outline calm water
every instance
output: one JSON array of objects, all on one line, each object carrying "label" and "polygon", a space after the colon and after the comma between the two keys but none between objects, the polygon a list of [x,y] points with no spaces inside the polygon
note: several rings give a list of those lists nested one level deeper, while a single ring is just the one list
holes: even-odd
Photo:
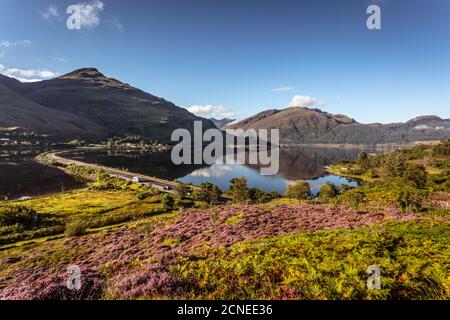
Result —
[{"label": "calm water", "polygon": [[42,165],[34,160],[37,155],[47,150],[40,149],[17,149],[0,147],[0,200],[8,199],[11,200],[23,197],[32,197],[40,195],[58,192],[81,187],[84,185],[69,175],[58,169]]},{"label": "calm water", "polygon": [[342,160],[354,160],[361,150],[357,149],[321,148],[306,147],[280,149],[280,169],[278,174],[274,176],[263,176],[259,174],[259,165],[251,165],[223,164],[223,159],[218,159],[214,165],[183,165],[179,166],[173,165],[170,159],[170,152],[154,153],[142,153],[133,151],[123,152],[102,150],[98,151],[73,151],[64,156],[73,159],[118,168],[127,168],[129,171],[171,180],[177,180],[198,185],[204,182],[210,182],[217,185],[224,191],[228,188],[230,180],[235,177],[245,176],[250,187],[257,187],[267,191],[277,191],[284,194],[286,186],[296,180],[303,179],[310,183],[313,193],[317,193],[321,186],[328,181],[337,185],[346,184],[353,186],[357,185],[356,181],[333,175],[327,174],[324,167],[338,162]]}]

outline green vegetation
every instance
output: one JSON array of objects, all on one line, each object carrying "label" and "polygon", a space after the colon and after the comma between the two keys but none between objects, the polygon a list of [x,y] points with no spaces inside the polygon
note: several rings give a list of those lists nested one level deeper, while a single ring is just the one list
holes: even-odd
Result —
[{"label": "green vegetation", "polygon": [[432,146],[421,145],[411,149],[399,150],[385,154],[369,155],[363,152],[355,162],[344,162],[329,168],[329,172],[337,174],[360,179],[361,183],[359,187],[346,190],[342,189],[335,203],[370,209],[397,208],[403,211],[427,211],[431,212],[442,209],[447,209],[450,202],[450,157],[448,153],[450,142],[444,141],[439,144]]},{"label": "green vegetation", "polygon": [[226,193],[226,196],[230,198],[233,202],[238,203],[248,203],[250,199],[250,191],[247,185],[247,180],[244,176],[239,178],[234,178],[230,180],[230,185],[229,189]]},{"label": "green vegetation", "polygon": [[[151,188],[117,179],[101,172],[75,167],[68,169],[88,180],[96,180],[88,188],[24,201],[8,201],[0,204],[0,287],[5,291],[12,290],[14,296],[39,297],[40,292],[34,290],[44,283],[54,283],[58,272],[64,273],[68,264],[78,263],[94,271],[90,275],[104,286],[94,298],[243,299],[450,299],[450,237],[449,218],[450,166],[449,141],[433,146],[423,146],[377,155],[362,153],[355,162],[346,161],[329,168],[331,172],[360,179],[359,187],[327,183],[322,186],[316,200],[312,199],[310,185],[304,181],[297,181],[288,187],[284,199],[277,192],[266,192],[256,188],[249,188],[244,177],[232,179],[225,193],[209,182],[195,188],[180,183],[172,193],[161,193]],[[368,290],[366,269],[373,264],[381,268],[381,290]],[[40,274],[29,285],[30,273]],[[202,209],[181,213],[186,208]]]},{"label": "green vegetation", "polygon": [[320,200],[325,201],[330,201],[336,198],[339,194],[339,190],[333,183],[329,182],[326,182],[320,189],[319,196]]},{"label": "green vegetation", "polygon": [[199,188],[195,189],[193,193],[193,199],[197,201],[202,201],[212,205],[217,204],[220,202],[222,195],[222,191],[216,186],[211,183],[202,183]]},{"label": "green vegetation", "polygon": [[302,180],[299,180],[288,186],[285,193],[285,197],[288,198],[295,199],[299,201],[309,199],[311,196],[311,190],[310,185],[306,182]]},{"label": "green vegetation", "polygon": [[174,196],[173,196],[170,194],[164,194],[161,198],[162,207],[164,211],[170,211],[174,209],[175,201]]},{"label": "green vegetation", "polygon": [[80,236],[86,233],[87,226],[85,222],[80,220],[75,220],[77,221],[70,222],[66,225],[65,230],[65,234],[68,236],[73,237]]},{"label": "green vegetation", "polygon": [[14,206],[6,205],[8,206],[0,207],[0,227],[14,227],[25,230],[29,230],[37,228],[43,224],[44,217],[40,214],[39,214],[34,210],[27,207],[18,205]]},{"label": "green vegetation", "polygon": [[[51,236],[66,234],[70,236],[80,235],[89,229],[96,229],[125,223],[168,212],[177,208],[173,198],[170,194],[173,204],[168,206],[162,202],[162,196],[158,194],[153,195],[143,190],[111,190],[83,189],[54,195],[36,198],[30,200],[0,204],[0,245],[6,245],[22,241]],[[197,202],[190,205],[197,205]]]},{"label": "green vegetation", "polygon": [[[236,243],[231,248],[213,249],[206,249],[197,255],[196,259],[183,258],[172,268],[172,272],[183,280],[191,290],[186,298],[191,299],[450,299],[450,247],[448,242],[450,231],[449,225],[438,223],[433,225],[415,222],[381,227],[377,226],[355,230],[324,231]],[[365,271],[369,265],[379,265],[381,270],[381,290],[368,290],[366,286],[367,275]]]}]

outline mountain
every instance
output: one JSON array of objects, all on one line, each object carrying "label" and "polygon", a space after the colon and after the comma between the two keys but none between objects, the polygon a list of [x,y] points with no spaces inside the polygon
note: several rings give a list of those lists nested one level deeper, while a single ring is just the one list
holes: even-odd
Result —
[{"label": "mountain", "polygon": [[0,83],[0,127],[19,127],[42,134],[47,134],[61,138],[71,138],[100,137],[102,134],[101,127],[86,119],[84,119],[76,115],[61,111],[52,109],[38,104],[24,97]]},{"label": "mountain", "polygon": [[347,116],[331,114],[318,109],[313,109],[301,107],[292,107],[282,110],[273,109],[265,111],[227,126],[226,129],[280,129],[280,143],[285,144],[362,144],[371,145],[387,143],[407,143],[415,141],[438,140],[450,138],[450,119],[444,119],[434,116],[424,116],[413,119],[405,123],[383,124],[362,124]]},{"label": "mountain", "polygon": [[222,129],[232,122],[236,121],[235,119],[231,119],[227,118],[219,119],[211,118],[208,120],[210,120],[214,123],[217,128]]},{"label": "mountain", "polygon": [[32,101],[40,105],[59,111],[75,115],[100,127],[105,137],[132,135],[139,135],[151,140],[156,140],[169,143],[171,134],[175,129],[184,128],[193,133],[193,123],[197,120],[202,121],[204,129],[215,128],[213,122],[196,116],[168,101],[150,94],[114,79],[106,77],[95,68],[85,68],[77,70],[54,79],[30,83],[19,83],[4,76],[0,78],[1,83]]}]

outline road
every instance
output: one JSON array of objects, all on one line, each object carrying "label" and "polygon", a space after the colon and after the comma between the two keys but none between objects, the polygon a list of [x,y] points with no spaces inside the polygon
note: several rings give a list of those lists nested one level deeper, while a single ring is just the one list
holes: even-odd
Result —
[{"label": "road", "polygon": [[177,185],[177,182],[161,179],[140,174],[102,166],[64,158],[59,155],[65,152],[48,152],[41,154],[37,157],[38,161],[50,162],[56,164],[67,166],[71,164],[92,169],[97,170],[101,170],[107,174],[111,176],[119,178],[128,181],[138,178],[140,184],[151,186],[164,191],[173,192]]}]

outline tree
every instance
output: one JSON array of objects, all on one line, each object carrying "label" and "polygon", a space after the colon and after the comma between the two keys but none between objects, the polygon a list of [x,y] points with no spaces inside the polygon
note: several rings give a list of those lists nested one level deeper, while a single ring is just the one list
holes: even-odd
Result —
[{"label": "tree", "polygon": [[220,189],[212,183],[206,182],[207,183],[202,183],[199,188],[196,188],[193,193],[193,199],[197,201],[203,201],[212,204],[218,203],[222,197],[222,193]]},{"label": "tree", "polygon": [[320,199],[324,201],[328,201],[335,198],[339,195],[339,191],[337,187],[333,183],[329,182],[327,182],[320,188],[319,197]]},{"label": "tree", "polygon": [[409,164],[406,168],[406,169],[403,175],[404,179],[412,186],[414,187],[421,188],[425,187],[427,180],[427,174],[424,166],[422,165]]},{"label": "tree", "polygon": [[280,194],[279,193],[275,191],[271,192],[266,192],[258,188],[251,188],[249,191],[249,196],[252,203],[257,203],[261,204],[262,203],[266,203],[272,201],[273,199],[280,198]]},{"label": "tree", "polygon": [[403,174],[405,170],[405,164],[406,162],[403,155],[401,153],[395,152],[387,155],[386,156],[382,166],[382,170],[385,176],[392,178],[396,177],[400,177],[404,175]]},{"label": "tree", "polygon": [[162,205],[164,211],[169,211],[173,210],[175,202],[173,195],[166,193],[161,197],[161,201]]},{"label": "tree", "polygon": [[297,199],[298,201],[307,199],[311,197],[311,190],[310,185],[306,182],[302,180],[299,180],[288,186],[286,190],[285,195],[287,198]]},{"label": "tree", "polygon": [[244,176],[239,178],[234,178],[230,180],[230,186],[228,191],[227,192],[227,196],[231,198],[234,202],[241,203],[248,202],[250,199],[250,191],[247,185],[247,180]]},{"label": "tree", "polygon": [[176,188],[175,186],[175,191],[179,200],[181,200],[185,199],[188,194],[190,190],[190,188],[186,185],[182,183],[177,183]]},{"label": "tree", "polygon": [[370,165],[369,158],[367,153],[363,151],[364,152],[360,152],[357,160],[357,164],[361,167],[361,169],[365,170],[369,169]]}]

